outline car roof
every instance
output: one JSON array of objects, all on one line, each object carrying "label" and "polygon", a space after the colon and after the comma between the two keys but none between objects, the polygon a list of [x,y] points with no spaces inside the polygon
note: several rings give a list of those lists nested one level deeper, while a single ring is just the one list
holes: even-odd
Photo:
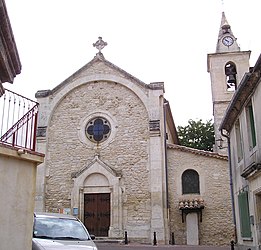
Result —
[{"label": "car roof", "polygon": [[55,218],[68,219],[77,220],[77,218],[71,215],[58,213],[41,212],[40,212],[34,212],[34,216],[37,217],[42,217]]}]

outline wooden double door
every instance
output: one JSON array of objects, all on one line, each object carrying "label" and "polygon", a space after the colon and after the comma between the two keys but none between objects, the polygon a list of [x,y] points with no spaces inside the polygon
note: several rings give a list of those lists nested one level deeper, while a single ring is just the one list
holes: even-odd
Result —
[{"label": "wooden double door", "polygon": [[96,236],[97,237],[107,237],[108,235],[109,228],[110,224],[110,193],[97,193],[93,194],[84,194],[84,223],[90,234],[92,234]]}]

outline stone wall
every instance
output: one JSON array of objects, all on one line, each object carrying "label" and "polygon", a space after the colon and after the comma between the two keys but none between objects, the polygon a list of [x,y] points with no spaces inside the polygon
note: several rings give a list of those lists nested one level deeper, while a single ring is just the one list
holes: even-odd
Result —
[{"label": "stone wall", "polygon": [[[100,159],[121,176],[120,184],[123,192],[123,205],[124,223],[128,228],[147,225],[148,230],[150,227],[150,218],[151,214],[150,201],[150,185],[148,147],[149,134],[148,125],[149,124],[148,115],[145,108],[140,100],[132,91],[120,84],[104,81],[96,81],[87,83],[76,88],[65,96],[53,111],[47,132],[48,134],[46,165],[47,169],[46,191],[45,202],[47,211],[57,211],[61,208],[71,208],[70,196],[73,185],[72,174],[80,170],[91,162],[97,153]],[[85,143],[85,139],[81,138],[82,131],[85,127],[82,124],[86,117],[95,114],[105,115],[112,118],[110,122],[114,132],[110,141],[106,146],[96,147],[95,144]]]},{"label": "stone wall", "polygon": [[[211,153],[205,153],[199,150],[190,149],[185,147],[172,145],[168,149],[168,166],[169,188],[170,210],[170,232],[174,234],[175,244],[180,245],[187,244],[186,233],[186,223],[182,221],[181,211],[179,209],[179,201],[185,199],[202,198],[204,201],[204,208],[202,211],[202,222],[199,222],[199,245],[229,245],[231,240],[235,238],[233,236],[234,230],[232,216],[232,208],[230,195],[229,172],[228,162],[225,156],[221,156]],[[199,175],[200,187],[200,194],[182,194],[181,178],[182,174],[187,169],[192,169],[197,171]]]}]

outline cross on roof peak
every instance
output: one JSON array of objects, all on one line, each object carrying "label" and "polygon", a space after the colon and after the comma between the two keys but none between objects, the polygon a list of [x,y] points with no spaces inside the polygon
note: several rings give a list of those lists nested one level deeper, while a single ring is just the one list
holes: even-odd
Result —
[{"label": "cross on roof peak", "polygon": [[95,48],[99,50],[99,54],[100,53],[102,49],[106,46],[107,46],[107,42],[104,42],[102,39],[102,37],[98,37],[98,39],[94,44],[93,42],[93,47],[97,47]]}]

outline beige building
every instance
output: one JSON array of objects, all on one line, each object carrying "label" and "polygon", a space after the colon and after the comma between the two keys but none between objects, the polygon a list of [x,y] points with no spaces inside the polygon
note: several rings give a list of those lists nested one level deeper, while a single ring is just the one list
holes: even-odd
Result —
[{"label": "beige building", "polygon": [[228,245],[234,237],[227,156],[222,154],[207,152],[179,146],[175,125],[168,102],[164,97],[164,82],[145,83],[108,61],[101,52],[106,43],[100,38],[94,45],[99,51],[92,60],[52,90],[40,90],[35,94],[40,105],[37,142],[38,150],[46,155],[45,162],[38,167],[36,209],[42,211],[70,213],[79,217],[86,225],[90,232],[99,237],[123,240],[126,232],[129,240],[151,244],[156,239],[158,244],[219,245]]},{"label": "beige building", "polygon": [[261,86],[260,82],[261,62],[261,57],[259,57],[254,67],[249,70],[244,76],[238,87],[228,108],[225,116],[220,127],[221,131],[226,135],[229,143],[230,166],[233,182],[233,197],[235,209],[235,214],[237,233],[237,241],[238,249],[260,249],[261,245],[261,169],[261,116],[259,111],[261,104]]}]

